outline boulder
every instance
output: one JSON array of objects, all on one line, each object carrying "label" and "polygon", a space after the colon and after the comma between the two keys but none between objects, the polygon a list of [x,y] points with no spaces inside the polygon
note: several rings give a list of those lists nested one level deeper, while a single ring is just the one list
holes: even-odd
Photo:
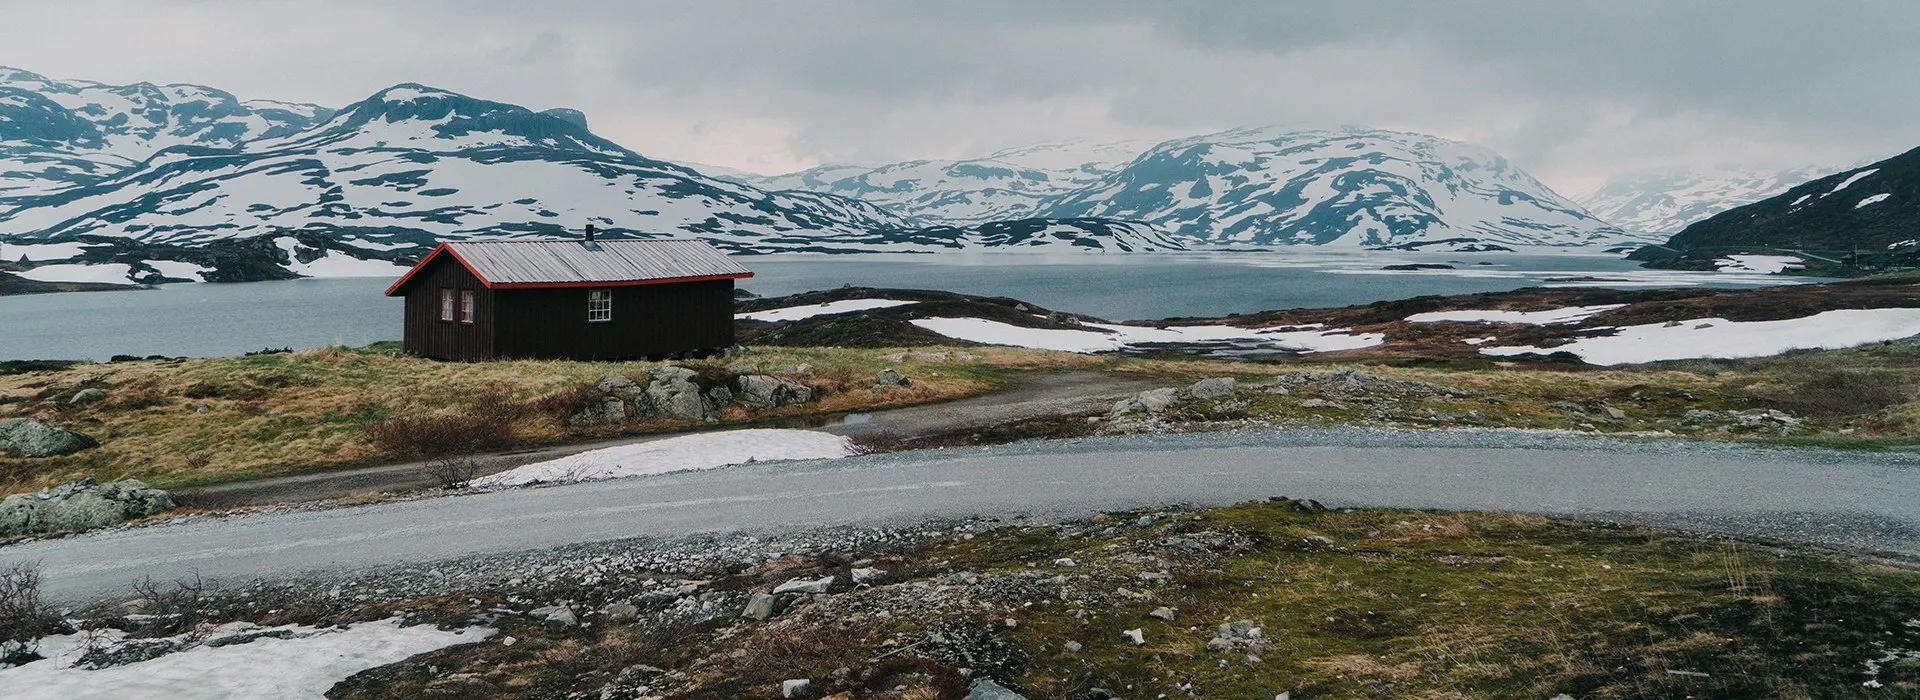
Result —
[{"label": "boulder", "polygon": [[650,382],[644,391],[634,399],[635,408],[640,415],[695,421],[715,420],[719,415],[719,406],[694,380],[698,373],[685,368],[672,366],[663,366],[655,369],[652,373]]},{"label": "boulder", "polygon": [[828,592],[837,578],[830,575],[819,579],[794,579],[781,583],[773,590],[773,594],[796,593],[805,593],[812,594]]},{"label": "boulder", "polygon": [[810,690],[811,684],[810,679],[790,679],[782,682],[781,689],[781,697],[784,699],[801,698],[806,696]]},{"label": "boulder", "polygon": [[549,622],[565,626],[572,626],[578,623],[577,616],[570,607],[556,605],[537,608],[529,611],[528,615],[544,622]]},{"label": "boulder", "polygon": [[1233,395],[1236,390],[1236,381],[1231,378],[1207,378],[1194,383],[1187,388],[1187,394],[1196,399],[1205,400],[1219,398]]},{"label": "boulder", "polygon": [[755,374],[738,376],[735,383],[739,391],[734,395],[739,401],[751,407],[760,408],[772,408],[809,403],[813,400],[813,390],[806,385],[794,380],[769,375]]},{"label": "boulder", "polygon": [[772,595],[763,593],[755,593],[750,598],[746,606],[742,612],[742,616],[757,620],[766,620],[774,616],[776,612],[777,599]]},{"label": "boulder", "polygon": [[171,495],[134,479],[99,485],[91,478],[30,494],[17,494],[0,501],[0,536],[15,536],[64,531],[81,531],[114,525],[129,519],[151,515],[173,508]]},{"label": "boulder", "polygon": [[1157,413],[1164,411],[1175,403],[1179,397],[1179,390],[1172,388],[1162,388],[1145,391],[1132,398],[1122,400],[1115,405],[1112,414],[1118,416],[1134,412]]},{"label": "boulder", "polygon": [[72,430],[50,426],[30,419],[14,418],[0,422],[0,451],[12,457],[42,458],[69,454],[97,446],[97,442],[90,437]]},{"label": "boulder", "polygon": [[973,681],[964,700],[1027,700],[1024,696],[1020,695],[990,679],[982,678]]},{"label": "boulder", "polygon": [[104,390],[97,388],[88,388],[77,392],[70,397],[68,403],[72,405],[77,405],[97,402],[106,399],[108,395]]},{"label": "boulder", "polygon": [[908,378],[896,369],[889,368],[876,373],[875,382],[876,387],[910,386],[911,382]]}]

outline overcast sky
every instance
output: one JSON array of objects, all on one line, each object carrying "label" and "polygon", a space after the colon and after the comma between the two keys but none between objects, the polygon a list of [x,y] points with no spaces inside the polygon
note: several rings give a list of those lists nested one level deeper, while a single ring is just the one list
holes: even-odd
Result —
[{"label": "overcast sky", "polygon": [[594,131],[650,156],[776,173],[829,162],[970,156],[1039,141],[1171,137],[1254,124],[1355,124],[1430,133],[1491,146],[1568,195],[1584,193],[1609,175],[1662,166],[1731,163],[1818,165],[1889,156],[1920,144],[1920,2],[1897,0],[1813,3],[1802,0],[1404,1],[1337,2],[1104,0],[1079,2],[1005,0],[738,2],[508,2],[63,1],[9,4],[0,23],[0,63],[57,77],[115,82],[193,82],[242,96],[345,105],[398,82],[418,82],[539,109],[564,106],[586,111]]}]

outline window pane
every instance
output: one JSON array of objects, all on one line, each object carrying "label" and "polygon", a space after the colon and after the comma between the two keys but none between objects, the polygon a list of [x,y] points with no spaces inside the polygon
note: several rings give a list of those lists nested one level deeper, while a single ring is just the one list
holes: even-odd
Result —
[{"label": "window pane", "polygon": [[612,297],[611,290],[590,290],[588,298],[588,322],[603,322],[611,320],[611,313]]},{"label": "window pane", "polygon": [[476,316],[476,292],[469,290],[463,290],[461,294],[461,319],[463,323],[474,323]]},{"label": "window pane", "polygon": [[454,301],[453,290],[449,289],[442,289],[440,296],[440,321],[450,321],[454,320]]}]

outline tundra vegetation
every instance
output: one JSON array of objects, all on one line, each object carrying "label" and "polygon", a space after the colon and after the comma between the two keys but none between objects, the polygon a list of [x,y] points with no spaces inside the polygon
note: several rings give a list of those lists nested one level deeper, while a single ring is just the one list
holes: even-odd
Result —
[{"label": "tundra vegetation", "polygon": [[[1894,341],[1844,350],[1801,352],[1760,359],[1668,362],[1603,370],[1576,364],[1502,364],[1346,355],[1253,363],[1177,356],[1127,357],[988,347],[898,349],[763,347],[731,359],[680,363],[702,387],[724,385],[746,371],[806,385],[812,396],[802,405],[766,406],[722,402],[708,422],[637,413],[615,421],[578,421],[610,377],[644,387],[661,364],[548,361],[445,363],[403,356],[390,344],[205,359],[156,359],[102,363],[27,363],[0,374],[0,419],[29,418],[86,434],[100,446],[67,455],[32,459],[0,456],[0,493],[24,492],[90,477],[103,482],[134,478],[164,488],[407,460],[440,460],[478,452],[601,437],[808,418],[958,398],[1012,385],[1028,372],[1087,371],[1147,377],[1173,388],[1211,377],[1234,378],[1242,391],[1221,401],[1182,401],[1163,413],[1126,419],[1071,416],[949,435],[901,436],[878,449],[1148,430],[1187,430],[1271,426],[1511,427],[1680,436],[1874,449],[1913,442],[1920,434],[1920,341]],[[1368,378],[1440,386],[1447,391],[1403,391],[1309,381],[1261,389],[1285,378],[1330,372],[1346,365]],[[876,377],[892,368],[912,381],[876,388]]]}]

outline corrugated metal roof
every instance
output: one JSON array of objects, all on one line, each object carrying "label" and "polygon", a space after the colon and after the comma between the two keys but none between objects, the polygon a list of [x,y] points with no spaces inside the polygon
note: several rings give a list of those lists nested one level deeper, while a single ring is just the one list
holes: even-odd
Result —
[{"label": "corrugated metal roof", "polygon": [[693,239],[598,240],[591,249],[578,240],[450,242],[447,247],[490,285],[565,284],[607,282],[636,282],[684,278],[735,277],[752,276],[750,271],[704,241]]}]

